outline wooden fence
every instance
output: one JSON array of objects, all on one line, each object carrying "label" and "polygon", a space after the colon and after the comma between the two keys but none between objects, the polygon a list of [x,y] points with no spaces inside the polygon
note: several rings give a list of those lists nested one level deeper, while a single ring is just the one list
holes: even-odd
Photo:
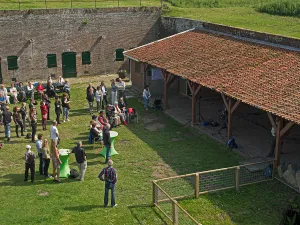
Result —
[{"label": "wooden fence", "polygon": [[[191,197],[199,198],[199,195],[233,188],[239,191],[240,187],[248,185],[272,180],[274,177],[274,160],[261,162],[254,163],[219,169],[199,172],[160,179],[153,181],[153,204],[174,224],[202,224],[195,219],[183,208],[180,205],[176,200]],[[270,170],[265,169],[269,166]]]}]

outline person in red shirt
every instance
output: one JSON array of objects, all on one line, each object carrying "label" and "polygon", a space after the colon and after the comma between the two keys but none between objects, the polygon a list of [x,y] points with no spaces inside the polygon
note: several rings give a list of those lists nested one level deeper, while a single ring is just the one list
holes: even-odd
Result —
[{"label": "person in red shirt", "polygon": [[45,103],[44,101],[41,101],[40,109],[41,109],[42,120],[42,124],[43,130],[47,130],[46,129],[47,116],[49,108],[48,107]]},{"label": "person in red shirt", "polygon": [[41,82],[38,82],[37,88],[36,89],[39,95],[39,96],[43,96],[44,92],[44,87]]},{"label": "person in red shirt", "polygon": [[109,123],[107,119],[104,115],[104,111],[102,109],[99,113],[98,122],[99,120],[100,124],[104,125],[102,126],[102,128],[103,130],[103,127],[104,126]]}]

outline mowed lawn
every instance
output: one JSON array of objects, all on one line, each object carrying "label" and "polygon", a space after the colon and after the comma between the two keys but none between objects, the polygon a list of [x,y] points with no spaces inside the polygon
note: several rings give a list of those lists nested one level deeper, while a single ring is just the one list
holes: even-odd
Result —
[{"label": "mowed lawn", "polygon": [[[25,151],[25,145],[30,144],[28,139],[15,137],[14,126],[12,126],[12,140],[8,143],[4,141],[4,146],[0,151],[0,224],[109,224],[117,225],[122,224],[167,224],[166,220],[151,204],[152,186],[151,181],[158,178],[236,165],[241,158],[217,142],[191,128],[184,127],[160,111],[144,111],[141,103],[136,99],[130,99],[128,103],[139,111],[139,124],[134,123],[115,129],[119,134],[115,143],[115,147],[119,154],[113,157],[114,165],[118,172],[119,180],[117,184],[117,208],[103,208],[104,184],[96,177],[104,165],[104,158],[99,156],[99,145],[95,149],[87,143],[88,131],[88,126],[90,118],[85,97],[86,83],[72,84],[70,121],[58,126],[62,139],[60,148],[72,148],[77,140],[82,140],[87,153],[88,166],[84,183],[70,179],[63,179],[63,184],[55,184],[51,178],[46,180],[36,173],[36,183],[24,182],[24,166],[23,155]],[[289,201],[294,199],[295,193],[276,181],[242,188],[239,194],[233,190],[209,195],[203,195],[199,200],[185,200],[180,202],[196,219],[204,224],[279,224],[281,211],[285,208]],[[154,124],[161,124],[162,128],[156,131],[145,129]],[[70,167],[78,170],[75,161],[74,155],[70,156]],[[38,132],[49,138],[49,131],[42,132],[39,120]],[[1,128],[1,141],[4,140],[3,126]],[[104,78],[97,77],[94,86]],[[54,114],[52,110],[50,119],[54,119]],[[35,152],[35,145],[31,144]],[[36,168],[39,164],[37,159]],[[51,165],[49,171],[53,170]],[[175,142],[172,138],[177,138]]]}]

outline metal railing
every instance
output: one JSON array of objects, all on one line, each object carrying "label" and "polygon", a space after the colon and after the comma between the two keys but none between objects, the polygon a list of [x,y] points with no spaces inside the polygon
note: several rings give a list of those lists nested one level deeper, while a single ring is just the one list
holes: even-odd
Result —
[{"label": "metal railing", "polygon": [[11,1],[7,0],[0,0],[0,10],[14,10],[37,9],[44,9],[67,8],[95,8],[118,7],[132,7],[153,6],[162,7],[164,0],[150,0],[152,1],[146,0],[60,0],[62,1],[54,0],[15,0]]},{"label": "metal railing", "polygon": [[[254,163],[219,169],[200,172],[188,174],[165,178],[153,181],[153,204],[174,224],[201,224],[197,220],[192,217],[187,211],[182,208],[176,200],[191,197],[199,198],[199,195],[233,188],[235,188],[238,192],[241,186],[243,186],[268,181],[272,180],[274,176],[274,163],[273,159],[268,161]],[[266,174],[265,168],[271,164],[273,165],[271,174]],[[183,220],[185,222],[178,223]],[[181,217],[179,214],[180,211]]]}]

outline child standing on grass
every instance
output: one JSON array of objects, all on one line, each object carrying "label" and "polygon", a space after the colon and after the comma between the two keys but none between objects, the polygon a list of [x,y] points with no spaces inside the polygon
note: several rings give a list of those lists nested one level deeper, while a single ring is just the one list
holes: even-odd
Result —
[{"label": "child standing on grass", "polygon": [[42,120],[42,126],[43,130],[46,130],[46,126],[47,120],[48,110],[49,110],[47,105],[46,105],[44,101],[41,101],[40,105]]},{"label": "child standing on grass", "polygon": [[70,105],[69,106],[70,102],[68,98],[67,99],[67,94],[65,93],[64,92],[62,101],[63,113],[63,122],[68,121],[70,121],[68,117],[69,113]]},{"label": "child standing on grass", "polygon": [[26,150],[24,158],[25,160],[25,177],[24,181],[28,181],[28,172],[30,168],[31,177],[31,181],[32,183],[34,182],[35,168],[35,161],[36,155],[31,151],[31,147],[30,145],[26,145]]}]

